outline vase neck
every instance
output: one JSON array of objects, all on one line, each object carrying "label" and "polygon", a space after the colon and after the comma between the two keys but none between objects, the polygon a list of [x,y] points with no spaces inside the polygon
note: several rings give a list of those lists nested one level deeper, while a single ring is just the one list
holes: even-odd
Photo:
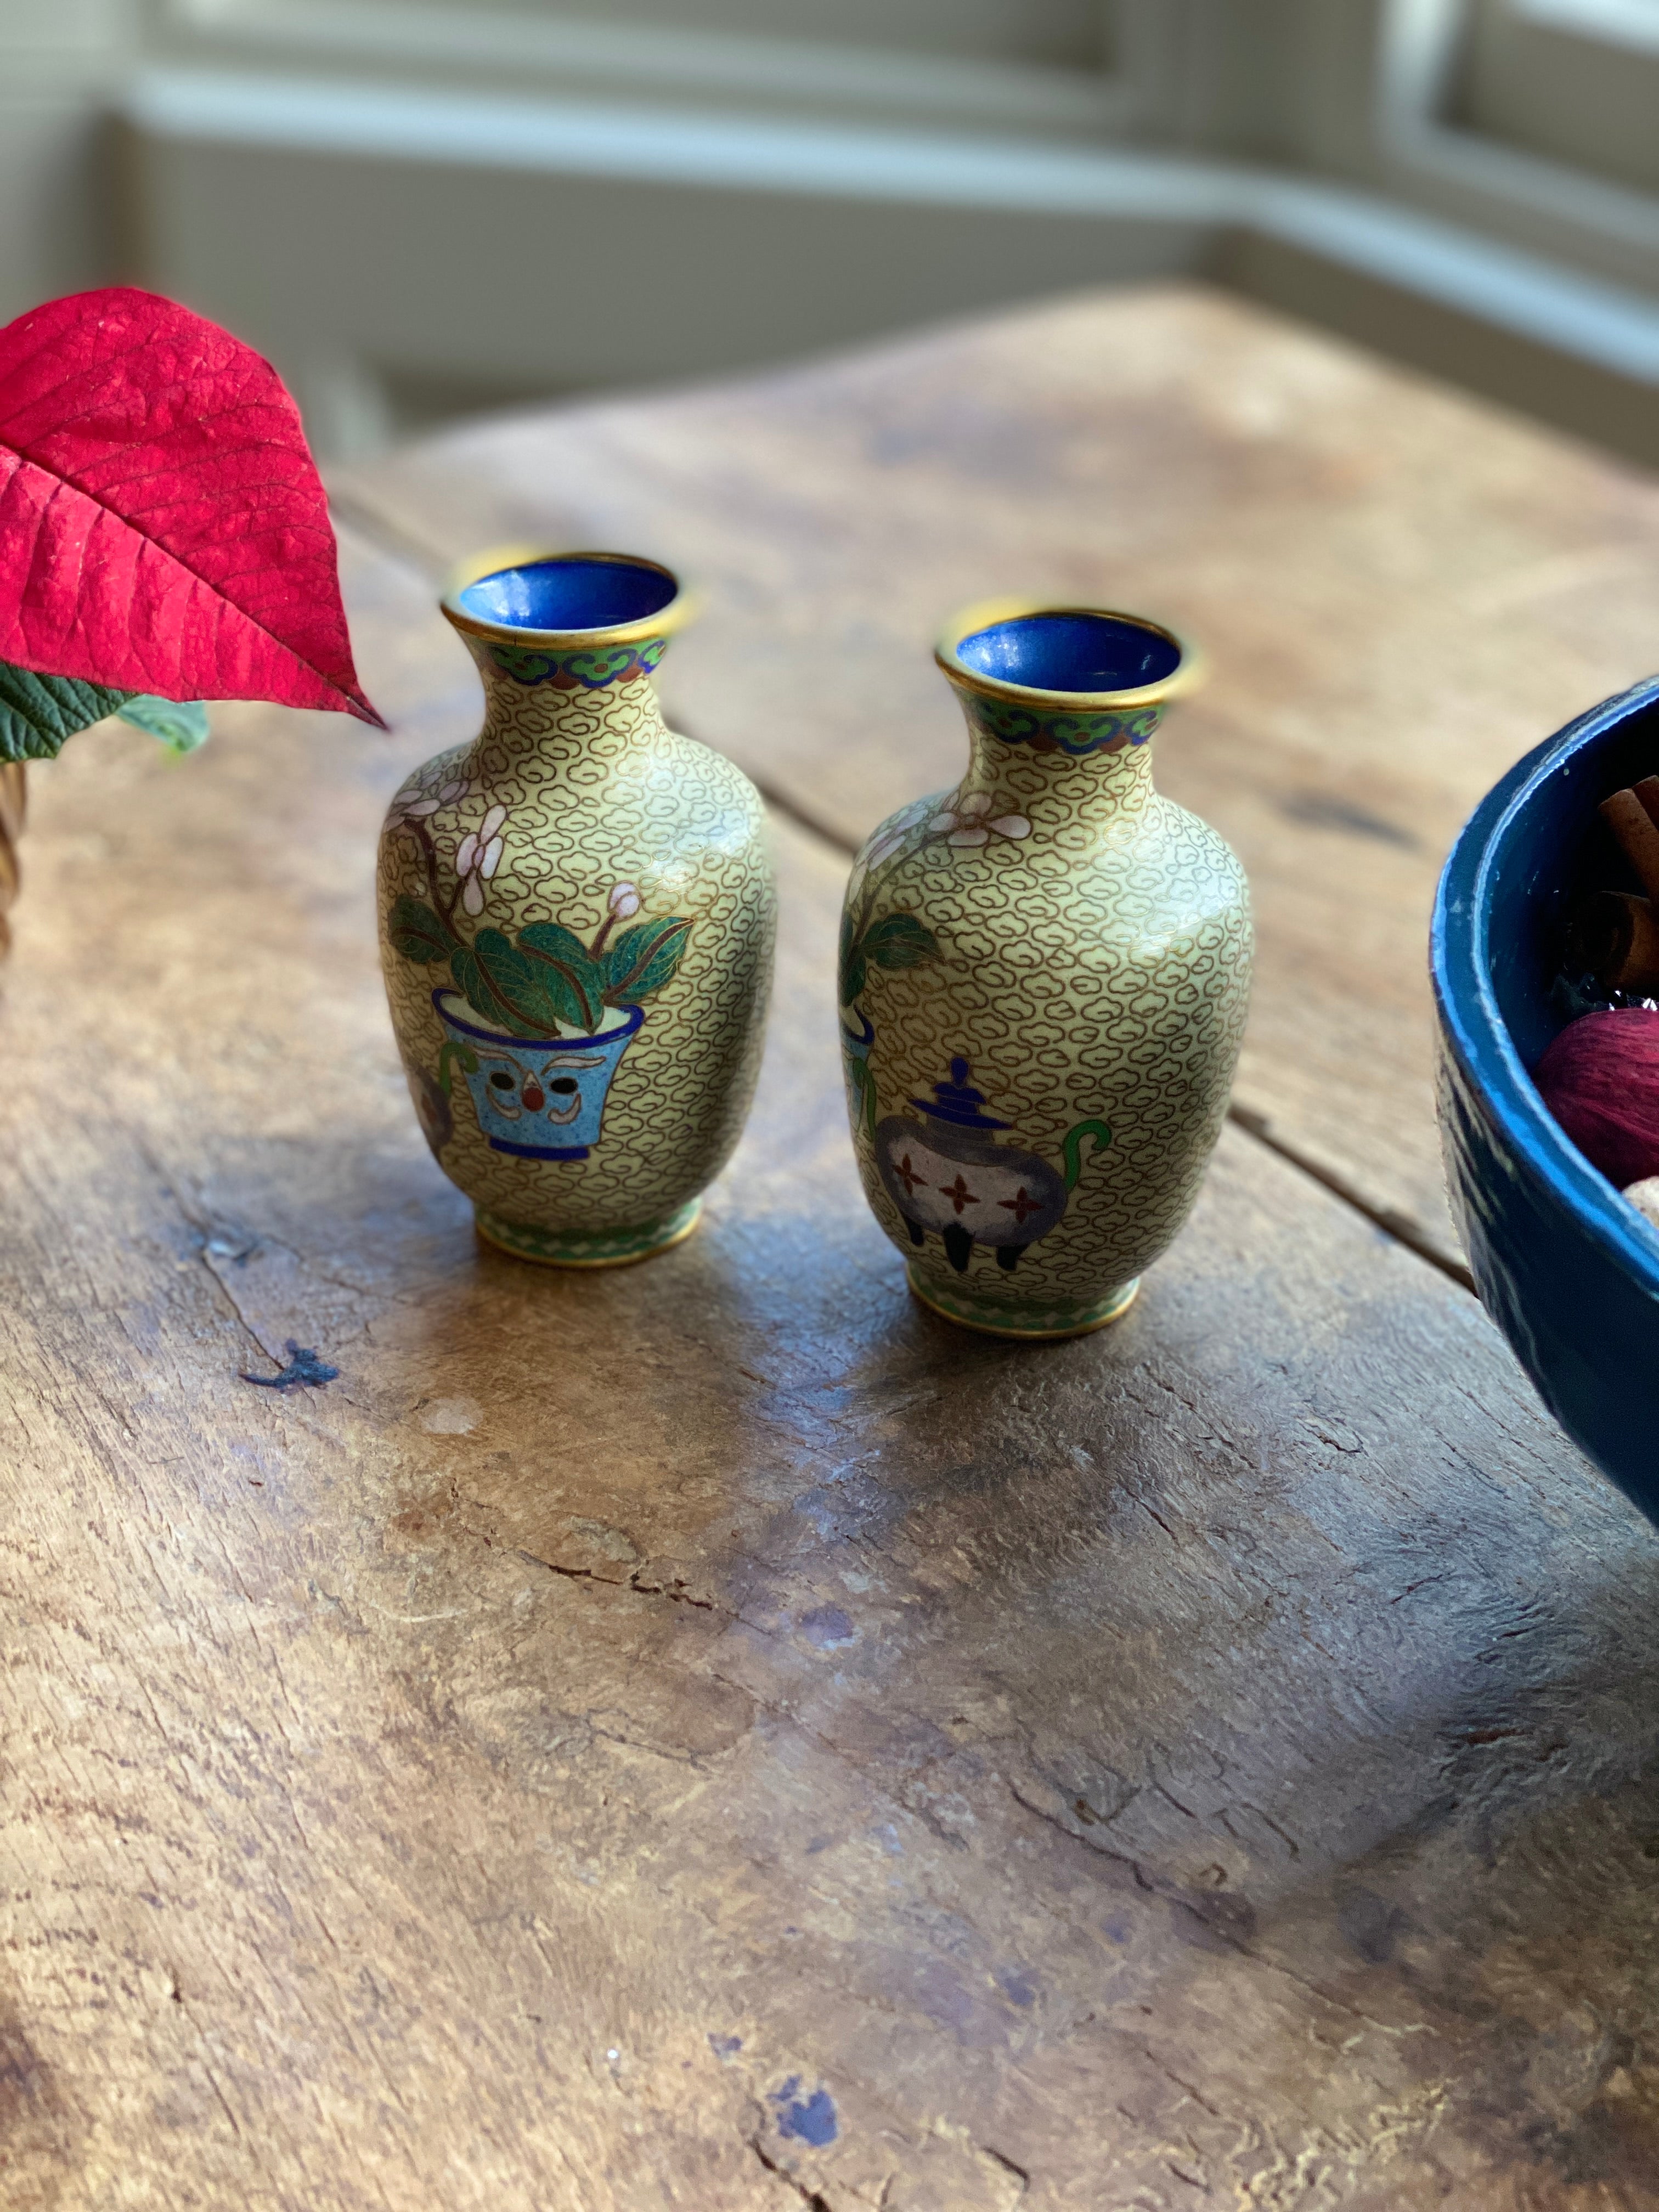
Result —
[{"label": "vase neck", "polygon": [[1024,815],[1040,823],[1047,800],[1063,790],[1067,809],[1101,822],[1125,820],[1145,811],[1154,798],[1150,741],[1163,712],[1157,706],[1125,714],[1100,712],[1072,715],[1022,706],[962,688],[957,691],[969,731],[970,767],[963,790],[989,794],[994,815]]},{"label": "vase neck", "polygon": [[537,652],[467,635],[465,640],[478,667],[485,694],[485,721],[471,751],[477,773],[486,783],[513,772],[557,776],[580,761],[618,759],[647,747],[665,727],[652,674],[665,649],[665,638],[605,648]]}]

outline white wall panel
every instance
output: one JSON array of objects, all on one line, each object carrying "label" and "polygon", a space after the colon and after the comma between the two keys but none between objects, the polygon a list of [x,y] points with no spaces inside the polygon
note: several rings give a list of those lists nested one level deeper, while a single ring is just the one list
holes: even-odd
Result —
[{"label": "white wall panel", "polygon": [[1659,0],[0,0],[0,313],[118,271],[174,292],[246,332],[292,375],[323,444],[344,451],[395,431],[409,408],[719,373],[1067,286],[1202,269],[1576,428],[1659,459],[1659,198],[1638,187],[1651,144],[1593,174],[1524,130],[1474,65],[1498,13],[1659,9]]}]

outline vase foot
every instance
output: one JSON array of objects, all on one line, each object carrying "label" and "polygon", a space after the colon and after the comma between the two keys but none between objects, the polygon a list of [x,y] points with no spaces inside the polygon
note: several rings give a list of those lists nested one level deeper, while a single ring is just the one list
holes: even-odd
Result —
[{"label": "vase foot", "polygon": [[552,1231],[509,1220],[475,1206],[475,1224],[479,1238],[519,1259],[551,1267],[592,1269],[629,1265],[665,1251],[690,1235],[700,1218],[702,1202],[700,1196],[667,1216],[635,1226],[600,1231]]},{"label": "vase foot", "polygon": [[1124,1315],[1138,1294],[1140,1279],[1135,1278],[1092,1304],[1023,1305],[1012,1299],[957,1297],[931,1285],[924,1286],[913,1269],[907,1269],[908,1287],[918,1301],[947,1321],[977,1332],[1015,1340],[1054,1340],[1083,1334],[1107,1326]]}]

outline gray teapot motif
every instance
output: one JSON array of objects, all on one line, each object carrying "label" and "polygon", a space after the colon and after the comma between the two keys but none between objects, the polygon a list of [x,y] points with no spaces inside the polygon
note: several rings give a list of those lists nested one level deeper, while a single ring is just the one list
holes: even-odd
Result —
[{"label": "gray teapot motif", "polygon": [[1012,1273],[1024,1252],[1060,1223],[1081,1171],[1083,1141],[1092,1137],[1097,1150],[1111,1143],[1111,1133],[1103,1121],[1085,1119],[1068,1131],[1063,1141],[1064,1173],[1036,1154],[1000,1144],[997,1137],[1012,1125],[984,1113],[985,1094],[969,1086],[970,1064],[959,1055],[951,1060],[948,1081],[933,1084],[934,1100],[910,1100],[928,1125],[897,1115],[884,1118],[874,1131],[876,1163],[883,1184],[903,1218],[913,1245],[922,1247],[930,1231],[939,1232],[947,1258],[957,1274],[967,1273],[975,1243],[994,1249],[998,1267]]}]

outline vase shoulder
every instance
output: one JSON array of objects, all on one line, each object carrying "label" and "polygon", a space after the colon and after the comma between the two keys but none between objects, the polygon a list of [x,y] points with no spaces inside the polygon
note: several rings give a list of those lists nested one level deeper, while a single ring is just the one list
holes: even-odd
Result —
[{"label": "vase shoulder", "polygon": [[[1050,958],[1089,963],[1133,954],[1144,961],[1163,939],[1172,943],[1209,921],[1230,923],[1249,914],[1249,881],[1235,852],[1212,826],[1175,802],[1157,797],[1135,820],[1093,836],[1047,836],[1037,824],[1020,840],[990,833],[978,846],[953,848],[946,838],[895,854],[884,872],[880,867],[881,842],[915,817],[902,809],[868,841],[865,852],[876,852],[882,902],[934,924],[972,926],[987,948],[1006,945],[1021,960],[1039,946]],[[927,801],[938,820],[938,798]]]}]

